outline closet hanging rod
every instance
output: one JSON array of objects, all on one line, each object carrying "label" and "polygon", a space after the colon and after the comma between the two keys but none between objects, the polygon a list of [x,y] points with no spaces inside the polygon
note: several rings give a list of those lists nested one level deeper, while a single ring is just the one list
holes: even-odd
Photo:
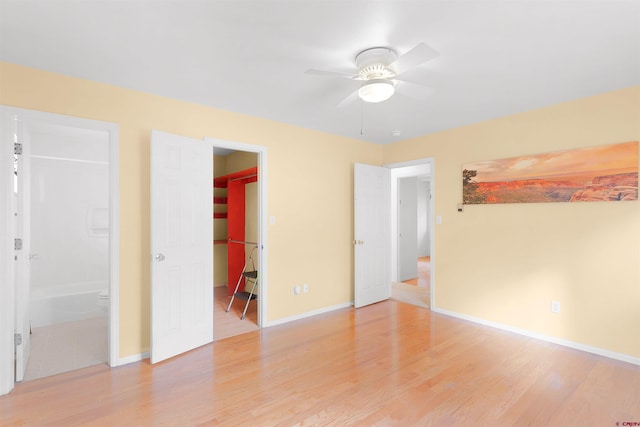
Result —
[{"label": "closet hanging rod", "polygon": [[230,182],[238,181],[243,180],[245,180],[249,178],[257,177],[259,175],[257,174],[251,174],[253,175],[248,175],[237,178],[227,180]]},{"label": "closet hanging rod", "polygon": [[258,244],[254,242],[242,241],[235,240],[231,239],[228,239],[228,242],[232,243],[245,244],[249,245],[253,245],[257,246]]}]

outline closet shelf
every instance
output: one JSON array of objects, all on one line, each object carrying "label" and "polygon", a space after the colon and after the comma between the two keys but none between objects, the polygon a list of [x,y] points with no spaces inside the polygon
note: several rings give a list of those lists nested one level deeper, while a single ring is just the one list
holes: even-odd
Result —
[{"label": "closet shelf", "polygon": [[245,184],[253,182],[257,182],[258,178],[258,170],[257,166],[248,169],[226,175],[214,178],[214,188],[227,188],[230,181],[241,181]]}]

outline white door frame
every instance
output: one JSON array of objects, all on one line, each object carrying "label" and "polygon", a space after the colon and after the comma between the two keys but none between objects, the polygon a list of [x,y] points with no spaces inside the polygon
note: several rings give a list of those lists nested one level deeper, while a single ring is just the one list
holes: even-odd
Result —
[{"label": "white door frame", "polygon": [[[11,166],[7,168],[9,160],[4,158],[4,153],[13,152],[13,135],[10,129],[11,120],[34,120],[67,126],[108,132],[109,145],[109,262],[109,290],[110,294],[109,315],[109,366],[119,365],[119,202],[119,128],[117,124],[6,106],[0,106],[0,144],[3,154],[0,158],[3,163],[0,171],[13,172],[13,154],[11,154]],[[13,178],[8,182],[4,175],[0,180],[0,197],[5,207],[0,214],[0,228],[8,239],[2,238],[2,249],[0,249],[0,270],[2,274],[0,285],[0,314],[0,376],[0,395],[8,393],[14,387],[15,377],[13,356],[15,323],[15,267],[13,257],[13,214],[12,210],[13,186]]]},{"label": "white door frame", "polygon": [[435,307],[436,298],[435,269],[435,217],[433,213],[435,204],[435,158],[423,158],[409,161],[389,164],[383,166],[391,169],[391,202],[392,209],[391,234],[392,238],[391,259],[391,274],[392,280],[397,282],[398,276],[398,244],[397,237],[398,233],[397,218],[397,182],[399,178],[412,176],[416,176],[425,174],[423,167],[427,169],[430,176],[430,187],[431,199],[429,205],[430,255],[431,259],[430,284],[430,307]]},{"label": "white door frame", "polygon": [[267,227],[268,221],[267,198],[267,181],[268,177],[267,170],[267,147],[258,145],[224,140],[205,137],[205,141],[211,142],[214,148],[220,148],[238,151],[256,153],[258,158],[258,226],[259,262],[260,270],[260,298],[257,299],[258,311],[257,316],[258,326],[262,327],[267,325],[268,289],[268,260]]}]

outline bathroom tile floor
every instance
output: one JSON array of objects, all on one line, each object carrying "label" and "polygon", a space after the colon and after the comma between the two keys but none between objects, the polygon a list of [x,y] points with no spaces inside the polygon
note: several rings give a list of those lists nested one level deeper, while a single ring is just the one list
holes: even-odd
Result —
[{"label": "bathroom tile floor", "polygon": [[57,324],[37,328],[33,328],[31,336],[30,354],[24,378],[25,381],[36,379],[107,362],[108,358],[108,327],[107,316]]}]

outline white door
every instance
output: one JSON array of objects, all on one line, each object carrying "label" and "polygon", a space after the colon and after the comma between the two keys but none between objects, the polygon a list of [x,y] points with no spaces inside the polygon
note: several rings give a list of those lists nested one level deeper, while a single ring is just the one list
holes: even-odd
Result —
[{"label": "white door", "polygon": [[15,380],[14,363],[14,333],[15,315],[14,302],[15,298],[14,281],[15,268],[14,263],[14,208],[14,177],[13,134],[10,124],[15,121],[10,116],[0,109],[0,161],[0,211],[0,296],[0,356],[0,395],[6,394],[13,389]]},{"label": "white door", "polygon": [[390,169],[356,163],[354,167],[354,306],[357,308],[390,298],[391,289],[390,270],[390,246],[391,242],[390,229]]},{"label": "white door", "polygon": [[30,205],[29,196],[30,192],[29,155],[31,145],[26,130],[26,120],[21,120],[16,122],[16,133],[18,142],[21,143],[21,154],[16,155],[17,175],[17,190],[15,206],[15,235],[21,242],[21,247],[15,251],[15,289],[16,301],[15,316],[16,350],[15,381],[23,381],[30,353],[30,320],[29,311],[30,289],[30,264],[32,260],[31,254],[30,223]]},{"label": "white door", "polygon": [[150,151],[151,193],[150,229],[151,245],[151,363],[155,363],[213,341],[213,174],[213,152],[211,143],[152,130]]}]

